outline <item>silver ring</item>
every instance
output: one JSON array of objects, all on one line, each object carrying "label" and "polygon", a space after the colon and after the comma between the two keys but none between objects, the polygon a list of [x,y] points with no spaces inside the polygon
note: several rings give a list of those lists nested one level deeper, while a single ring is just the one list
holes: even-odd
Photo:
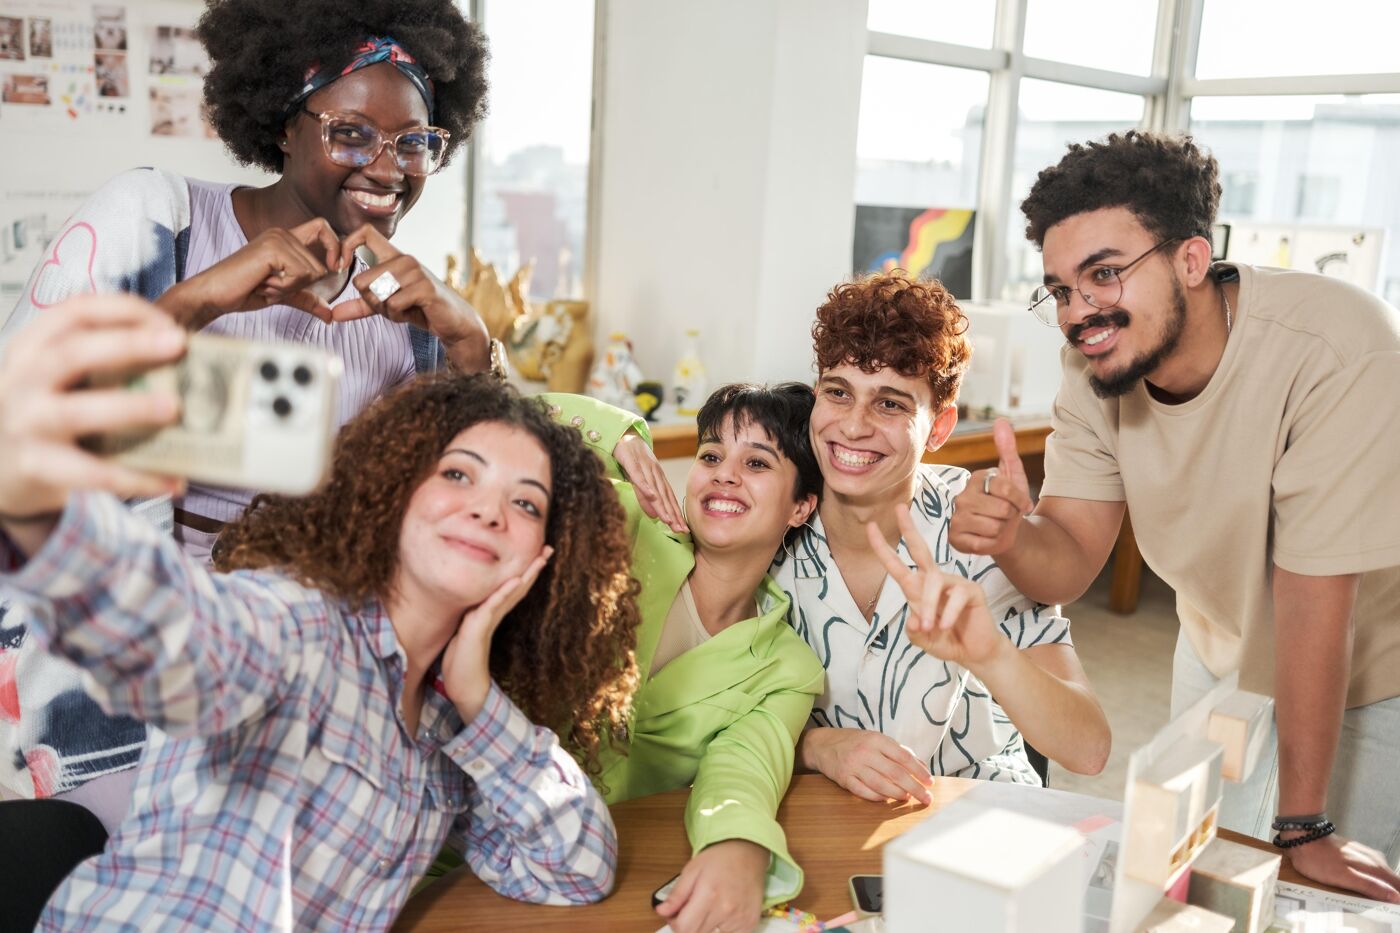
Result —
[{"label": "silver ring", "polygon": [[990,485],[992,480],[1000,474],[998,468],[991,468],[984,474],[983,489],[984,495],[991,495]]},{"label": "silver ring", "polygon": [[369,289],[380,302],[385,302],[402,288],[401,284],[391,272],[386,271],[369,283]]}]

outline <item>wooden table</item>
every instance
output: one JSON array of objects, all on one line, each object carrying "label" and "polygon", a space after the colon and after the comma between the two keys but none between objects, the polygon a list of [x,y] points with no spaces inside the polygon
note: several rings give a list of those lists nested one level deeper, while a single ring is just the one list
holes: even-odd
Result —
[{"label": "wooden table", "polygon": [[[409,903],[394,929],[422,933],[471,930],[568,931],[657,931],[664,923],[651,909],[651,894],[680,870],[690,855],[682,821],[688,790],[683,789],[617,804],[612,809],[619,837],[620,855],[616,889],[604,902],[583,907],[556,907],[522,904],[497,895],[463,867],[439,881]],[[806,873],[805,888],[795,903],[825,920],[851,910],[847,882],[851,874],[880,874],[882,867],[881,846],[977,785],[973,780],[948,777],[936,778],[931,807],[876,804],[856,798],[819,774],[797,775],[778,812],[792,855]],[[1222,830],[1222,838],[1272,851],[1267,843]],[[1285,855],[1280,880],[1311,884],[1293,870]]]},{"label": "wooden table", "polygon": [[[1132,530],[1131,522],[1126,515],[1114,553],[1109,602],[1111,611],[1130,615],[1136,608],[1140,592],[1143,563]],[[946,464],[976,470],[996,465],[999,459],[989,422],[981,422],[967,430],[961,425],[941,448],[924,456],[924,462]],[[1033,486],[1043,480],[1046,440],[1052,430],[1048,419],[1032,419],[1014,423],[1018,450]],[[659,459],[692,458],[698,449],[694,422],[656,425],[652,430],[654,449]]]}]

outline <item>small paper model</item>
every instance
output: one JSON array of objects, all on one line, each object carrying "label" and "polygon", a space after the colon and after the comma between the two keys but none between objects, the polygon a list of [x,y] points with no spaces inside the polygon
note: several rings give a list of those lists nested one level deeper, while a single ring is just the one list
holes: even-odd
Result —
[{"label": "small paper model", "polygon": [[1178,902],[1164,897],[1136,930],[1135,933],[1229,933],[1236,930],[1235,921],[1229,917],[1214,913],[1199,907]]},{"label": "small paper model", "polygon": [[1217,838],[1210,842],[1192,864],[1188,897],[1189,903],[1235,919],[1235,933],[1263,933],[1273,921],[1276,888],[1281,858],[1276,854]]},{"label": "small paper model", "polygon": [[984,933],[1080,933],[1083,927],[1084,878],[1079,851],[1085,845],[1083,837],[1073,829],[1012,812],[958,801],[884,847],[884,918],[888,933],[906,933],[931,929],[974,930]]},{"label": "small paper model", "polygon": [[1246,780],[1257,762],[1272,722],[1273,700],[1265,696],[1245,691],[1236,691],[1211,710],[1207,730],[1208,738],[1223,745],[1222,778],[1240,784]]},{"label": "small paper model", "polygon": [[1125,829],[1131,836],[1126,840],[1124,870],[1130,876],[1164,890],[1214,836],[1221,789],[1221,763],[1223,750],[1219,743],[1189,734],[1180,738],[1168,748],[1144,771],[1138,774],[1133,788],[1135,820]]}]

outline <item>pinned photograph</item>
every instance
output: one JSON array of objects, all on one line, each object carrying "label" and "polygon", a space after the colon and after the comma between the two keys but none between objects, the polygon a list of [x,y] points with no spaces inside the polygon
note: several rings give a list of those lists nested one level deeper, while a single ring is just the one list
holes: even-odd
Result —
[{"label": "pinned photograph", "polygon": [[210,65],[208,57],[193,28],[163,25],[152,28],[150,36],[149,73],[157,75],[181,75],[201,78],[208,72]]},{"label": "pinned photograph", "polygon": [[165,136],[195,138],[216,138],[212,129],[204,118],[202,95],[200,87],[176,86],[155,86],[150,89],[151,134],[155,136]]},{"label": "pinned photograph", "polygon": [[100,51],[125,51],[128,47],[128,42],[125,7],[112,5],[100,5],[93,8],[94,22],[94,36],[95,48]]},{"label": "pinned photograph", "polygon": [[95,56],[95,81],[99,97],[124,98],[129,96],[130,81],[126,55],[124,53],[98,52]]},{"label": "pinned photograph", "polygon": [[0,20],[0,60],[24,60],[25,56],[23,40],[23,19],[15,17],[2,16]]},{"label": "pinned photograph", "polygon": [[43,75],[21,74],[6,74],[4,78],[3,89],[0,93],[0,100],[7,104],[22,104],[48,106],[51,102],[48,77]]},{"label": "pinned photograph", "polygon": [[32,17],[29,21],[29,52],[32,57],[39,58],[53,58],[53,38],[52,19],[43,17]]}]

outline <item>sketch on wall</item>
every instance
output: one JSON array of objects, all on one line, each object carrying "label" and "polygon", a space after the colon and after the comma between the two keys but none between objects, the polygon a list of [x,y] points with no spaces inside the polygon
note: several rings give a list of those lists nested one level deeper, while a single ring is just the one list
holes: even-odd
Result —
[{"label": "sketch on wall", "polygon": [[1230,226],[1228,260],[1243,263],[1317,273],[1341,279],[1378,294],[1381,292],[1386,242],[1386,229],[1300,225],[1260,225],[1236,223]]}]

